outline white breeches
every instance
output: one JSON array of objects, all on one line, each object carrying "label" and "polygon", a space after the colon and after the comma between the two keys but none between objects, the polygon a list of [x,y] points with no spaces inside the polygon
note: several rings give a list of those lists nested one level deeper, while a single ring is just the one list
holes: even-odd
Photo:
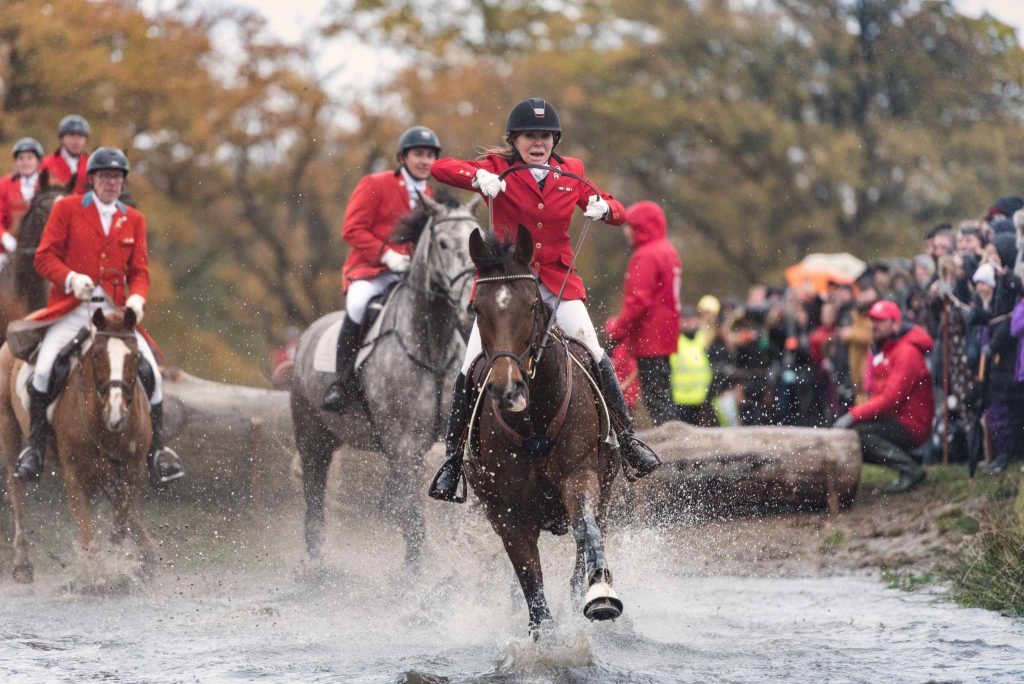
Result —
[{"label": "white breeches", "polygon": [[357,324],[362,324],[368,304],[372,298],[383,293],[392,283],[398,282],[401,278],[400,274],[387,271],[371,279],[356,280],[350,284],[346,294],[346,315]]},{"label": "white breeches", "polygon": [[[57,355],[66,344],[72,340],[81,328],[90,326],[92,313],[100,307],[106,314],[115,310],[105,301],[101,303],[84,302],[75,309],[53,323],[46,331],[45,336],[40,345],[35,365],[32,383],[36,390],[43,392],[48,391],[51,372]],[[139,349],[154,371],[155,387],[150,403],[156,405],[162,401],[162,378],[155,356],[144,338],[137,330],[135,334]],[[101,290],[97,286],[96,291],[97,295],[101,294]]]},{"label": "white breeches", "polygon": [[[596,331],[582,300],[563,301],[555,312],[555,322],[566,334],[583,342],[598,362],[604,357],[605,353],[599,342]],[[467,374],[473,361],[482,352],[482,345],[479,331],[475,322],[467,345],[466,353],[461,369],[461,374]],[[558,296],[553,293],[544,285],[539,284],[542,300],[549,306],[554,306]]]}]

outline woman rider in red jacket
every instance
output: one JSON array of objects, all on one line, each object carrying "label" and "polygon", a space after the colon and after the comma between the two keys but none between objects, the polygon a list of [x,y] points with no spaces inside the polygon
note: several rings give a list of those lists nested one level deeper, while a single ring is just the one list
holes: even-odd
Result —
[{"label": "woman rider in red jacket", "polygon": [[[553,153],[562,133],[556,110],[544,100],[533,98],[520,102],[509,115],[506,127],[507,148],[492,151],[477,162],[445,158],[435,161],[430,172],[438,181],[464,190],[478,190],[489,204],[502,192],[502,200],[493,204],[493,228],[502,239],[513,240],[520,223],[529,229],[535,242],[533,269],[537,273],[542,299],[553,308],[572,259],[572,249],[568,230],[574,209],[579,206],[589,219],[600,219],[612,225],[623,225],[626,213],[621,203],[605,193],[596,194],[589,184],[571,176],[585,178],[583,162]],[[584,304],[586,293],[581,278],[574,272],[568,275],[562,301],[554,315],[559,327],[584,342],[599,362],[601,386],[619,439],[622,457],[643,476],[652,472],[661,464],[655,453],[634,434],[632,421],[611,362],[599,344],[596,331]],[[447,455],[428,492],[435,499],[454,501],[462,471],[462,456],[458,444],[467,424],[469,411],[465,397],[466,372],[482,348],[478,328],[474,326],[456,385],[446,438]],[[523,162],[550,167],[513,172],[501,180],[500,173]]]}]

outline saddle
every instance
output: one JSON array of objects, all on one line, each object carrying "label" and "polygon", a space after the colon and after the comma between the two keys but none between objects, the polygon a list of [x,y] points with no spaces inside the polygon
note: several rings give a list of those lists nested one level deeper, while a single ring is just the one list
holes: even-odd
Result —
[{"label": "saddle", "polygon": [[[467,468],[478,468],[479,440],[479,414],[483,399],[484,385],[488,372],[488,363],[484,353],[480,353],[472,362],[467,376],[466,397],[470,418],[466,430],[460,439],[459,448],[465,453]],[[557,344],[551,351],[556,352],[563,343],[569,355],[568,361],[570,373],[574,366],[579,367],[590,376],[590,383],[598,389],[599,369],[595,358],[585,344],[575,338],[567,336],[560,330],[552,329],[552,338]],[[557,536],[567,534],[570,524],[568,514],[561,502],[560,495],[554,485],[542,477],[543,509],[541,529],[546,530]],[[533,435],[520,439],[506,432],[510,441],[523,450],[532,458],[540,458],[546,455],[551,446],[547,435]],[[607,416],[599,405],[599,413],[605,415],[602,427],[606,429]]]}]

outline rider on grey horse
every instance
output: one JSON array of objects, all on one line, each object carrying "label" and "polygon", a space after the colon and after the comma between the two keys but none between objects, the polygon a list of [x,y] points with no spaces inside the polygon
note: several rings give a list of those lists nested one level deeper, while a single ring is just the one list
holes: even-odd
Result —
[{"label": "rider on grey horse", "polygon": [[[119,201],[130,169],[127,157],[119,149],[100,147],[89,157],[87,169],[92,190],[85,194],[67,196],[54,203],[34,259],[36,270],[53,284],[47,308],[29,315],[29,320],[50,322],[38,350],[32,380],[28,385],[30,426],[29,443],[18,457],[15,478],[34,479],[40,476],[49,433],[47,408],[52,399],[50,381],[54,364],[62,350],[88,326],[94,310],[113,311],[115,306],[132,309],[138,322],[142,320],[149,291],[149,277],[146,220],[142,213]],[[155,485],[162,485],[185,475],[177,454],[163,444],[162,382],[155,357],[148,338],[136,329],[139,350],[145,363],[140,363],[140,378],[149,391],[153,438],[148,460],[151,480]]]},{"label": "rider on grey horse", "polygon": [[398,169],[369,175],[359,181],[348,203],[341,233],[350,248],[343,270],[343,285],[346,295],[346,313],[338,338],[336,368],[337,376],[326,391],[321,409],[338,412],[343,410],[347,399],[346,388],[360,342],[360,333],[369,302],[399,280],[410,264],[410,245],[389,244],[389,237],[397,223],[419,205],[419,193],[432,194],[427,182],[432,164],[441,152],[440,140],[432,130],[423,126],[415,126],[403,132],[398,141],[397,159],[399,164]]}]

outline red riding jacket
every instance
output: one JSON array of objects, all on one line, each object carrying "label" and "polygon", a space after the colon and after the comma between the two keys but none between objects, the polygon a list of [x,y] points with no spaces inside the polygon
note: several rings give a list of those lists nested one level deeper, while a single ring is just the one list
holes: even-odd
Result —
[{"label": "red riding jacket", "polygon": [[[411,246],[389,244],[390,234],[398,222],[410,213],[409,196],[405,181],[400,171],[387,171],[366,176],[359,181],[349,200],[342,227],[342,238],[351,246],[342,271],[344,292],[354,280],[371,279],[388,269],[379,261],[385,250],[389,248],[399,253],[411,254]],[[426,194],[433,194],[428,186]]]},{"label": "red riding jacket", "polygon": [[870,421],[879,418],[893,418],[902,425],[916,445],[920,445],[929,438],[934,411],[934,401],[930,373],[925,362],[925,354],[933,348],[933,339],[920,326],[913,326],[900,335],[885,341],[880,350],[867,362],[872,364],[871,398],[865,403],[854,407],[850,413],[856,422]]},{"label": "red riding jacket", "polygon": [[680,322],[679,290],[682,268],[678,253],[667,238],[667,223],[663,209],[653,202],[646,201],[634,204],[627,209],[626,220],[633,230],[634,251],[627,266],[621,312],[606,323],[606,331],[612,340],[627,345],[637,358],[668,357],[677,351]]},{"label": "red riding jacket", "polygon": [[0,181],[0,235],[10,231],[16,226],[27,211],[29,204],[24,201],[21,191],[20,177],[17,173],[3,177]]},{"label": "red riding jacket", "polygon": [[87,172],[88,152],[83,152],[78,161],[78,169],[71,170],[59,150],[44,158],[40,167],[40,173],[44,170],[48,171],[51,184],[65,185],[70,181],[73,174],[77,173],[75,186],[72,191],[75,194],[83,194],[87,192],[88,176]]},{"label": "red riding jacket", "polygon": [[[542,283],[555,293],[559,291],[573,256],[568,230],[575,207],[586,208],[589,198],[595,192],[587,184],[559,173],[562,169],[585,179],[583,162],[573,158],[552,157],[549,163],[554,170],[546,177],[543,191],[528,169],[514,172],[505,177],[507,188],[494,199],[493,214],[494,228],[500,238],[511,241],[515,239],[519,225],[527,226],[535,243],[533,268],[538,274]],[[432,166],[432,175],[440,182],[465,190],[473,190],[472,181],[477,170],[481,169],[498,174],[523,162],[510,161],[499,155],[489,155],[480,161],[466,161],[449,158],[438,159]],[[568,278],[563,299],[567,300],[585,300],[586,294],[582,279],[575,272]],[[600,192],[601,197],[609,203],[608,224],[619,226],[625,222],[625,211],[622,204],[606,193]]]},{"label": "red riding jacket", "polygon": [[34,260],[36,270],[53,284],[47,307],[30,315],[31,320],[55,320],[75,309],[80,303],[72,293],[65,291],[67,277],[72,271],[87,275],[106,292],[116,306],[123,306],[129,294],[138,294],[147,299],[150,284],[147,247],[146,220],[140,212],[119,202],[117,211],[113,216],[109,234],[105,236],[92,192],[85,195],[72,195],[62,198],[55,203],[45,227]]}]

